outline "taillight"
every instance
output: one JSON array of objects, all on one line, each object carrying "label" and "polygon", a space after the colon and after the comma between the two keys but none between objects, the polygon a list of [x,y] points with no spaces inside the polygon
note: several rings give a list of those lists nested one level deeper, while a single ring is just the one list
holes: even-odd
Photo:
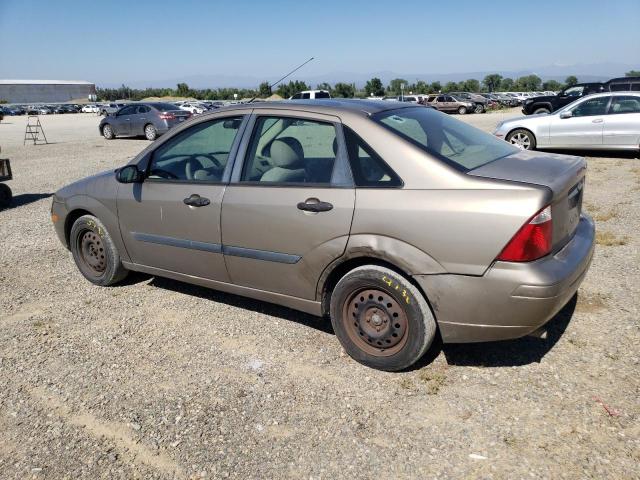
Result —
[{"label": "taillight", "polygon": [[159,116],[160,119],[167,120],[173,120],[176,118],[173,114],[169,113],[161,113]]},{"label": "taillight", "polygon": [[515,262],[526,262],[535,260],[544,256],[551,252],[552,244],[552,224],[551,207],[547,206],[539,212],[527,223],[520,229],[504,248],[496,260]]}]

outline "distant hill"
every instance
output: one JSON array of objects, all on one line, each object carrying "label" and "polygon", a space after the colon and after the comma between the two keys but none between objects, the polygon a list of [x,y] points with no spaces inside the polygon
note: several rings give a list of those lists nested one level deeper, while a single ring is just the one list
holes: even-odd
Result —
[{"label": "distant hill", "polygon": [[[604,81],[614,77],[624,76],[625,72],[634,69],[639,69],[638,65],[632,65],[617,63],[598,63],[594,64],[552,65],[514,71],[502,70],[492,70],[469,72],[461,72],[439,73],[432,72],[416,73],[406,73],[383,70],[366,73],[346,72],[332,72],[320,75],[305,75],[303,70],[295,74],[291,79],[303,80],[314,87],[318,84],[325,82],[332,84],[339,82],[355,83],[357,87],[362,87],[370,78],[379,77],[385,84],[395,78],[403,78],[411,82],[422,80],[430,83],[436,81],[443,83],[450,81],[460,81],[474,78],[480,81],[488,74],[497,73],[505,77],[516,79],[524,75],[537,74],[543,81],[550,80],[556,80],[562,82],[570,75],[576,75],[580,82]],[[133,88],[160,87],[174,87],[178,83],[186,83],[193,88],[220,88],[224,87],[255,88],[263,81],[275,81],[280,77],[257,77],[244,75],[234,75],[226,73],[217,74],[200,74],[161,80],[154,80],[123,82],[128,86]],[[121,83],[106,83],[96,82],[101,87],[119,87]]]}]

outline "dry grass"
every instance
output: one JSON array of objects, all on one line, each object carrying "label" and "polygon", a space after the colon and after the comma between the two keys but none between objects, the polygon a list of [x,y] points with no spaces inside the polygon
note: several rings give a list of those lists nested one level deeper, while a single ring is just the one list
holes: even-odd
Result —
[{"label": "dry grass", "polygon": [[593,211],[593,216],[594,220],[601,222],[607,221],[617,217],[618,216],[618,212],[614,209],[610,209],[610,210],[605,212],[597,210]]},{"label": "dry grass", "polygon": [[419,379],[426,384],[426,393],[430,395],[436,395],[439,391],[441,387],[445,385],[447,377],[445,372],[440,369],[436,370],[427,368],[421,371],[418,376]]},{"label": "dry grass", "polygon": [[628,242],[628,237],[624,236],[618,236],[611,232],[607,231],[596,231],[596,244],[604,246],[617,246],[626,245]]}]

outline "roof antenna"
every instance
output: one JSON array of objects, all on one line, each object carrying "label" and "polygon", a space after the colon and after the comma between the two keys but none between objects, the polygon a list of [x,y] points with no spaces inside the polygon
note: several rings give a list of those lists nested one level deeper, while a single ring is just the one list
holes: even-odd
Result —
[{"label": "roof antenna", "polygon": [[[271,89],[285,79],[301,68],[305,65],[315,59],[312,57],[306,61],[284,76],[272,84],[269,85],[269,89]],[[252,103],[257,97],[258,96],[254,96],[249,102],[246,103]]]}]

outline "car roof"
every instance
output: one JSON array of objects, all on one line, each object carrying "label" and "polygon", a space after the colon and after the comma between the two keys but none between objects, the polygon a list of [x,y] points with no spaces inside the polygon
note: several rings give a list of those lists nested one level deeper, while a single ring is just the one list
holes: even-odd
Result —
[{"label": "car roof", "polygon": [[396,110],[402,108],[416,108],[415,104],[403,102],[392,102],[380,100],[338,99],[317,99],[313,100],[290,100],[266,102],[257,102],[231,105],[217,110],[216,113],[227,110],[277,109],[284,109],[296,111],[312,111],[337,116],[342,113],[352,113],[368,115],[372,115],[383,111]]}]

